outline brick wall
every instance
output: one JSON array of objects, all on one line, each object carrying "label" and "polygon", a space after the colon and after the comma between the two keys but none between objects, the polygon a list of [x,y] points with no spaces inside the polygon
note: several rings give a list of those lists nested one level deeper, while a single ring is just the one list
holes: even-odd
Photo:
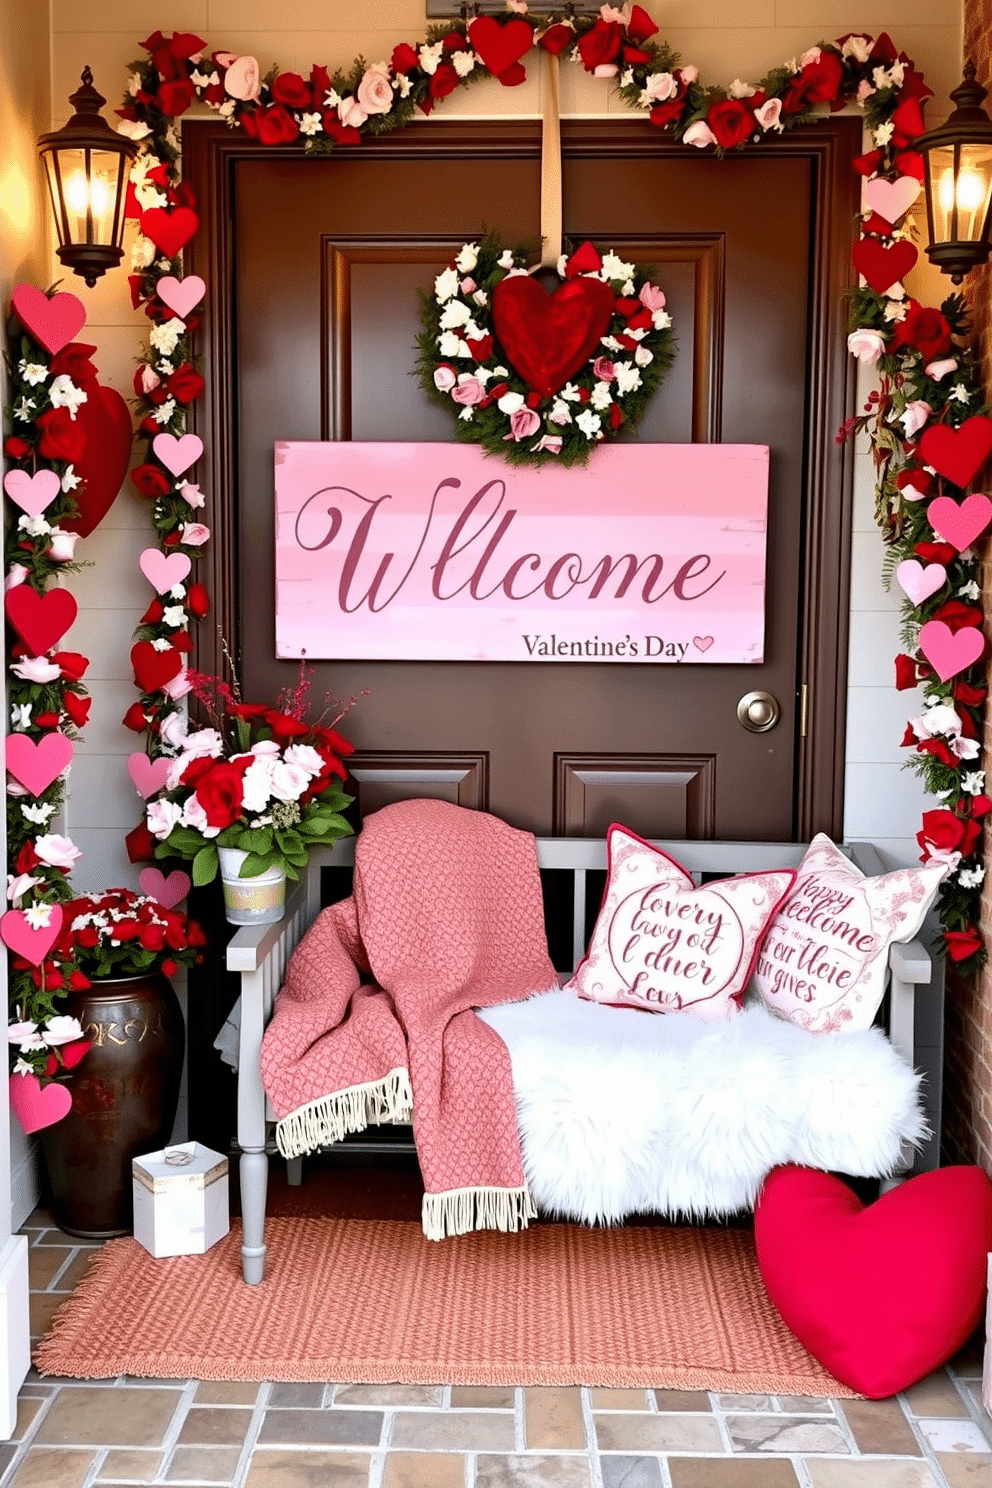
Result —
[{"label": "brick wall", "polygon": [[[965,984],[951,977],[948,984],[945,1041],[944,1109],[944,1159],[951,1162],[977,1162],[992,1174],[992,965],[988,965],[981,977]],[[992,397],[992,348],[990,296],[992,292],[992,264],[975,271],[965,281],[975,341],[981,350],[987,396]],[[992,0],[966,0],[964,12],[964,57],[974,60],[979,80],[992,91]],[[987,874],[980,925],[987,945],[992,946],[992,830],[986,833],[985,863]],[[986,614],[992,614],[992,562],[987,555],[982,576]],[[992,759],[992,709],[988,712],[985,729],[986,760]]]}]

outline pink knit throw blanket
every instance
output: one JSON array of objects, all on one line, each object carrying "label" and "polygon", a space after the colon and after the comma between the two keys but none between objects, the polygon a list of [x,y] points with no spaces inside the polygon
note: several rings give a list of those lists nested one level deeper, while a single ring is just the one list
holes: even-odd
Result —
[{"label": "pink knit throw blanket", "polygon": [[277,1141],[284,1156],[298,1156],[390,1116],[411,1120],[425,1187],[422,1224],[429,1239],[484,1228],[515,1230],[535,1215],[521,1164],[509,1055],[504,1042],[471,1009],[517,1000],[552,986],[556,978],[547,950],[534,838],[491,816],[430,799],[393,804],[366,818],[357,844],[353,897],[322,912],[294,952],[262,1046],[262,1081],[279,1118]]}]

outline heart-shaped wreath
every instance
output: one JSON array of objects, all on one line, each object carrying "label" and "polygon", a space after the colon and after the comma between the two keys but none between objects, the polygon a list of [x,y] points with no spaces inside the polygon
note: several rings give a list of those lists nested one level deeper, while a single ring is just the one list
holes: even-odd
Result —
[{"label": "heart-shaped wreath", "polygon": [[515,464],[584,463],[596,444],[634,427],[674,358],[674,342],[664,293],[650,278],[650,272],[588,242],[558,259],[559,284],[551,294],[528,272],[525,248],[507,249],[494,233],[479,243],[466,243],[435,281],[434,294],[422,293],[423,330],[418,338],[418,376],[428,395],[455,413],[457,436]]}]

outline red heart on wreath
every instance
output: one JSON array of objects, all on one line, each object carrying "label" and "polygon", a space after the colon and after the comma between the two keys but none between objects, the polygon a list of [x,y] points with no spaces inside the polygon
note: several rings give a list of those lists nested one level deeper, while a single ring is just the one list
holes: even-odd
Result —
[{"label": "red heart on wreath", "polygon": [[140,221],[141,231],[169,258],[175,257],[197,232],[199,225],[198,216],[191,208],[181,206],[171,211],[161,208],[149,208],[143,212]]},{"label": "red heart on wreath", "polygon": [[28,585],[23,583],[8,591],[5,597],[5,610],[11,624],[34,656],[41,656],[54,647],[73,625],[78,611],[77,601],[69,591],[55,588],[41,594]]},{"label": "red heart on wreath", "polygon": [[129,466],[133,437],[131,414],[125,399],[113,388],[97,386],[98,397],[90,396],[76,413],[86,435],[86,447],[83,455],[74,463],[74,472],[83,483],[72,493],[78,509],[77,517],[60,519],[60,525],[84,537],[89,536],[110,509],[122,486]]},{"label": "red heart on wreath", "polygon": [[142,692],[149,693],[157,691],[179,674],[182,669],[182,656],[172,646],[159,650],[149,641],[140,641],[131,648],[130,656],[136,679]]},{"label": "red heart on wreath", "polygon": [[967,486],[992,452],[992,419],[979,415],[968,419],[956,429],[946,424],[932,425],[922,432],[918,445],[918,453],[921,460],[960,488]]},{"label": "red heart on wreath", "polygon": [[502,25],[493,16],[482,16],[474,19],[468,29],[468,39],[490,73],[499,77],[522,58],[533,45],[534,30],[523,19],[513,19]]},{"label": "red heart on wreath", "polygon": [[560,286],[552,295],[530,276],[514,275],[499,281],[492,294],[493,324],[506,356],[528,385],[547,399],[565,385],[589,359],[609,327],[615,308],[615,296],[609,285],[592,277],[579,277]]},{"label": "red heart on wreath", "polygon": [[885,247],[878,239],[867,237],[861,239],[853,246],[852,255],[855,266],[873,290],[882,295],[889,287],[902,279],[914,266],[918,258],[918,249],[911,243],[904,240]]},{"label": "red heart on wreath", "polygon": [[22,284],[15,287],[11,297],[12,306],[25,327],[53,356],[72,341],[86,321],[86,310],[79,298],[69,293],[61,292],[50,297],[30,284]]}]

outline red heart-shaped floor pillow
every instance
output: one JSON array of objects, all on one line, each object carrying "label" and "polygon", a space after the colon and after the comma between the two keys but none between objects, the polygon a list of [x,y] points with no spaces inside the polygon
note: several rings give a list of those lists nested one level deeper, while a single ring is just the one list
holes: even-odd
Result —
[{"label": "red heart-shaped floor pillow", "polygon": [[838,1380],[872,1399],[884,1398],[904,1389],[944,1363],[969,1337],[982,1319],[986,1293],[986,1255],[992,1248],[992,1183],[979,1167],[953,1166],[914,1177],[866,1207],[845,1183],[824,1172],[790,1166],[775,1168],[765,1181],[755,1214],[755,1237],[759,1267],[770,1298],[791,1331]]},{"label": "red heart-shaped floor pillow", "polygon": [[551,296],[535,279],[523,274],[510,276],[497,283],[492,296],[493,324],[506,356],[528,385],[547,399],[564,386],[589,359],[609,327],[617,303],[611,287],[599,279],[583,276],[563,284]]}]

